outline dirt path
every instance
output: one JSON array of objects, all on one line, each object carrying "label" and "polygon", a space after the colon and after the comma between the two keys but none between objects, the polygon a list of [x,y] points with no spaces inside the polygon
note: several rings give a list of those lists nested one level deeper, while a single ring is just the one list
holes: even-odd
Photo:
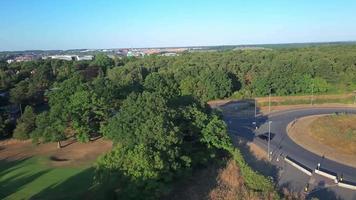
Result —
[{"label": "dirt path", "polygon": [[10,161],[28,158],[34,156],[44,156],[49,158],[50,164],[52,166],[78,166],[92,163],[98,156],[108,151],[112,148],[112,142],[101,139],[87,143],[81,143],[73,141],[65,141],[62,145],[68,145],[60,149],[57,148],[57,143],[49,143],[45,144],[35,145],[30,141],[19,141],[12,139],[8,140],[0,141],[0,160],[6,160]]},{"label": "dirt path", "polygon": [[308,150],[320,156],[327,155],[327,158],[352,167],[356,167],[356,156],[354,155],[346,154],[328,146],[313,138],[310,131],[310,124],[315,120],[320,117],[324,116],[326,115],[315,115],[313,116],[309,116],[297,119],[297,121],[292,122],[288,125],[287,130],[289,137],[295,142],[299,145]]}]

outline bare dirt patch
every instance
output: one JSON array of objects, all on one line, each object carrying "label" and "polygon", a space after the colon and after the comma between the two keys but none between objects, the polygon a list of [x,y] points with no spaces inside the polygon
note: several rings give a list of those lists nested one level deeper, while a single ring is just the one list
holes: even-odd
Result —
[{"label": "bare dirt patch", "polygon": [[[331,115],[315,115],[298,119],[288,125],[287,130],[289,137],[295,142],[304,148],[318,155],[323,156],[329,159],[354,167],[356,167],[356,154],[354,153],[355,143],[353,145],[347,144],[351,148],[344,148],[346,143],[350,143],[350,141],[346,140],[341,137],[335,137],[333,132],[328,133],[320,130],[316,130],[315,126],[320,127],[326,128],[326,130],[332,129],[329,127],[335,127],[336,125],[330,122]],[[345,126],[345,124],[340,124],[341,128]]]},{"label": "bare dirt patch", "polygon": [[54,166],[78,166],[92,163],[99,155],[104,153],[108,151],[112,148],[112,142],[101,139],[87,143],[80,143],[73,141],[66,141],[61,144],[66,146],[60,149],[57,148],[57,143],[50,143],[37,145],[33,144],[30,140],[26,141],[18,141],[13,139],[9,139],[11,140],[0,141],[0,145],[1,149],[0,154],[0,160],[7,160],[11,161],[23,159],[35,156],[44,156],[49,158],[49,165]]}]

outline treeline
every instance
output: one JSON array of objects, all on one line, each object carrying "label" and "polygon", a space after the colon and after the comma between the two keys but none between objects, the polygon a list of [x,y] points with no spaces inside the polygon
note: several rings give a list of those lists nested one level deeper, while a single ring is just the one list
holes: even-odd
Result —
[{"label": "treeline", "polygon": [[[247,50],[220,52],[188,54],[173,58],[161,57],[150,57],[129,63],[130,66],[138,66],[157,71],[167,73],[171,72],[175,74],[179,77],[188,75],[187,79],[191,78],[190,76],[196,77],[204,71],[217,72],[223,71],[229,78],[233,85],[233,87],[226,91],[226,94],[235,93],[247,96],[263,96],[270,93],[277,95],[308,94],[313,92],[317,93],[332,92],[346,92],[355,89],[356,79],[356,45],[344,45],[342,46],[325,46],[305,48],[270,50]],[[195,93],[198,95],[206,89],[200,88],[198,83]]]},{"label": "treeline", "polygon": [[[9,64],[0,61],[0,85],[1,99],[0,132],[2,136],[12,136],[19,139],[27,139],[32,138],[34,143],[59,142],[74,135],[79,142],[87,142],[98,136],[102,136],[115,142],[113,150],[98,160],[96,165],[98,182],[104,182],[113,177],[118,177],[121,198],[155,198],[167,192],[172,181],[188,174],[195,168],[206,165],[220,155],[229,152],[239,163],[247,183],[253,190],[267,192],[271,190],[269,181],[253,172],[244,162],[239,152],[232,147],[225,125],[218,113],[207,106],[206,101],[232,96],[241,97],[262,96],[270,93],[280,95],[332,92],[353,90],[356,83],[356,46],[345,45],[294,49],[268,50],[252,50],[198,53],[188,53],[175,57],[150,56],[143,58],[121,58],[112,59],[102,54],[96,55],[93,61],[74,61],[44,60]],[[258,179],[258,183],[253,182]]]}]

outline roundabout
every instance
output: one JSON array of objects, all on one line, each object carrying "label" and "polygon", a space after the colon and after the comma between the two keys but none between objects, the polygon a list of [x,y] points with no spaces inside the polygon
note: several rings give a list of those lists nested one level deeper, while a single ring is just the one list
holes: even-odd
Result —
[{"label": "roundabout", "polygon": [[[342,177],[343,180],[354,183],[356,180],[356,167],[349,163],[341,162],[337,159],[338,155],[333,151],[324,150],[316,151],[307,147],[296,140],[288,134],[288,129],[295,126],[298,122],[298,120],[307,117],[321,115],[328,115],[336,113],[343,113],[356,114],[356,109],[348,107],[311,107],[294,109],[279,111],[266,115],[258,114],[255,118],[254,111],[247,114],[244,112],[240,114],[236,111],[235,113],[225,111],[230,109],[234,103],[229,103],[222,107],[225,121],[227,122],[230,134],[236,135],[259,146],[266,151],[269,149],[270,156],[270,160],[272,164],[280,163],[282,159],[287,157],[308,169],[313,171],[320,168],[333,174],[337,177]],[[307,138],[298,138],[313,144],[312,138],[305,137]],[[268,135],[267,139],[259,136],[266,136],[270,132],[270,143],[268,146]],[[349,159],[356,160],[356,155],[354,154],[349,156]]]},{"label": "roundabout", "polygon": [[352,167],[356,167],[356,161],[355,157],[356,153],[356,115],[336,114],[328,114],[326,115],[314,115],[300,118],[290,123],[287,128],[288,136],[296,143],[306,149],[320,156],[328,155],[328,158],[335,161]]}]

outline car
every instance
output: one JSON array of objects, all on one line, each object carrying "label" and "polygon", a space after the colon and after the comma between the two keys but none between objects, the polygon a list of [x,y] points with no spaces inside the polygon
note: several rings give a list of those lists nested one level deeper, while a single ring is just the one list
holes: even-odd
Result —
[{"label": "car", "polygon": [[[268,133],[264,133],[256,136],[262,140],[268,141],[268,137],[269,133],[267,132]],[[270,133],[270,140],[272,140],[274,138],[275,134],[274,133]]]}]

